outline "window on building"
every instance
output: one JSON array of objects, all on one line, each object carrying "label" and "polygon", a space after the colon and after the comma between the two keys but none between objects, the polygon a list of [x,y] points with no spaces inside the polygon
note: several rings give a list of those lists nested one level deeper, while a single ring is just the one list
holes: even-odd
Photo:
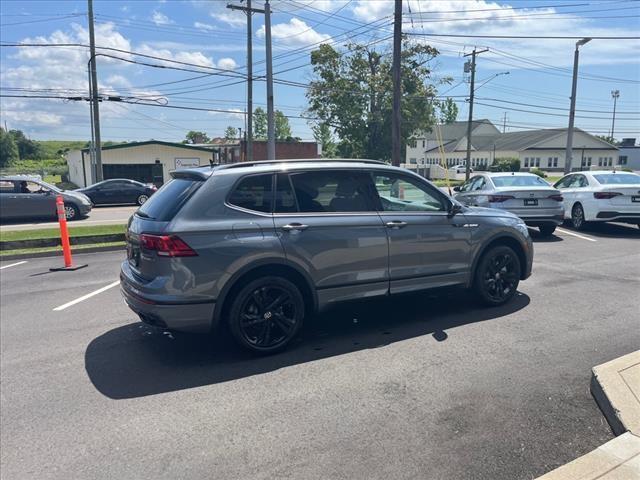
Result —
[{"label": "window on building", "polygon": [[592,157],[587,157],[587,165],[590,166],[592,165]]},{"label": "window on building", "polygon": [[601,157],[599,157],[598,160],[598,166],[602,166],[602,162],[603,158]]},{"label": "window on building", "polygon": [[423,138],[422,143],[422,148],[425,148],[425,141]]},{"label": "window on building", "polygon": [[625,155],[620,155],[618,159],[618,164],[621,165],[627,165],[628,161],[628,157]]},{"label": "window on building", "polygon": [[552,167],[552,161],[553,161],[552,157],[550,157],[548,158],[547,167]]},{"label": "window on building", "polygon": [[529,167],[529,157],[525,157],[524,160],[524,167]]},{"label": "window on building", "polygon": [[609,161],[608,165],[611,166],[613,166],[613,157],[609,157]]},{"label": "window on building", "polygon": [[558,157],[554,157],[553,160],[553,167],[557,167],[558,165]]},{"label": "window on building", "polygon": [[410,158],[410,164],[417,164],[417,159],[415,158]]},{"label": "window on building", "polygon": [[536,157],[536,161],[535,165],[536,167],[540,167],[540,159],[541,161],[540,157]]}]

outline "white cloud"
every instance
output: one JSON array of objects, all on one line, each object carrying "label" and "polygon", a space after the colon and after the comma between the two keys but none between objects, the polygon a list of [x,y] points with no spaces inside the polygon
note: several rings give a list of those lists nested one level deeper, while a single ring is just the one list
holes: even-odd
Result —
[{"label": "white cloud", "polygon": [[[280,44],[290,46],[296,46],[313,44],[325,41],[329,39],[330,35],[317,32],[303,21],[296,18],[291,18],[289,22],[272,25],[272,38]],[[263,24],[255,34],[260,38],[264,38],[265,34],[265,28]]]},{"label": "white cloud", "polygon": [[237,63],[232,58],[228,58],[226,57],[219,60],[218,59],[217,65],[219,68],[227,70],[233,70],[237,67]]},{"label": "white cloud", "polygon": [[172,20],[166,15],[158,11],[154,11],[152,15],[151,19],[155,24],[159,26],[162,25],[166,25],[174,23],[174,21]]},{"label": "white cloud", "polygon": [[62,124],[63,120],[63,116],[58,114],[45,111],[25,110],[19,111],[3,109],[3,115],[5,119],[12,123],[16,122],[23,123],[28,123],[32,125],[45,126],[57,126]]},{"label": "white cloud", "polygon": [[224,23],[230,26],[237,28],[241,27],[246,25],[246,19],[245,14],[239,11],[222,11],[220,12],[216,11],[212,11],[210,14],[211,18]]},{"label": "white cloud", "polygon": [[216,117],[226,117],[235,120],[240,120],[244,121],[244,117],[245,117],[243,109],[234,108],[230,108],[228,112],[210,112],[212,111],[207,112],[208,115]]},{"label": "white cloud", "polygon": [[213,31],[215,28],[211,25],[209,24],[196,21],[195,23],[194,21],[194,27],[200,30],[207,31]]}]

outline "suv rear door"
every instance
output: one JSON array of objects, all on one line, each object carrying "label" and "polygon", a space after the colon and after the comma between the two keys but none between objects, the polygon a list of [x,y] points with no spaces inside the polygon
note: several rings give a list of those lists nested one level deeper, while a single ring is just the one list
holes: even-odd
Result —
[{"label": "suv rear door", "polygon": [[317,288],[320,306],[337,301],[387,294],[388,290],[388,243],[386,229],[375,209],[371,179],[366,171],[347,169],[323,169],[278,174],[276,181],[276,197],[274,219],[276,231],[280,238],[287,257],[306,270]]},{"label": "suv rear door", "polygon": [[389,258],[390,290],[392,294],[461,283],[466,281],[470,268],[470,227],[474,226],[466,223],[465,215],[459,213],[452,217],[448,213],[449,202],[443,193],[417,178],[398,172],[374,171],[373,176],[378,199],[378,209],[389,236]]}]

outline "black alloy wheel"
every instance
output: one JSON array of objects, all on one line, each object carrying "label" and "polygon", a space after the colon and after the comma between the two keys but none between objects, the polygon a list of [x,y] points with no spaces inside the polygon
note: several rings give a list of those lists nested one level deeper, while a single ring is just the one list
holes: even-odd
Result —
[{"label": "black alloy wheel", "polygon": [[542,236],[546,237],[552,235],[556,229],[556,225],[544,225],[539,227],[540,232]]},{"label": "black alloy wheel", "polygon": [[149,197],[145,194],[140,194],[142,195],[139,195],[136,201],[136,203],[140,206],[142,206],[147,201]]},{"label": "black alloy wheel", "polygon": [[303,298],[298,288],[292,283],[282,277],[264,277],[251,282],[242,289],[235,298],[231,307],[229,320],[231,331],[237,342],[244,347],[254,352],[263,354],[272,353],[282,350],[293,339],[300,329],[305,315]]},{"label": "black alloy wheel", "polygon": [[515,252],[508,246],[497,246],[485,253],[480,262],[476,271],[475,280],[475,289],[481,300],[486,304],[492,306],[496,306],[501,305],[509,301],[516,293],[520,278],[521,272],[521,268],[519,259]]}]

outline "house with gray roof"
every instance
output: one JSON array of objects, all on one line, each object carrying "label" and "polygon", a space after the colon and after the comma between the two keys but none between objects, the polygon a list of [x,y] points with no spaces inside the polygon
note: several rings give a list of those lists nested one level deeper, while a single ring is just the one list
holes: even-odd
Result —
[{"label": "house with gray roof", "polygon": [[[548,172],[564,172],[567,129],[542,129],[501,133],[487,118],[472,122],[471,149],[471,168],[478,170],[486,170],[498,158],[519,158],[522,171],[538,168]],[[451,124],[436,126],[432,132],[418,135],[407,147],[404,167],[414,170],[432,165],[440,165],[444,161],[448,167],[465,164],[467,143],[467,122],[455,122]],[[574,128],[572,170],[603,169],[619,167],[618,148],[582,130]]]}]

